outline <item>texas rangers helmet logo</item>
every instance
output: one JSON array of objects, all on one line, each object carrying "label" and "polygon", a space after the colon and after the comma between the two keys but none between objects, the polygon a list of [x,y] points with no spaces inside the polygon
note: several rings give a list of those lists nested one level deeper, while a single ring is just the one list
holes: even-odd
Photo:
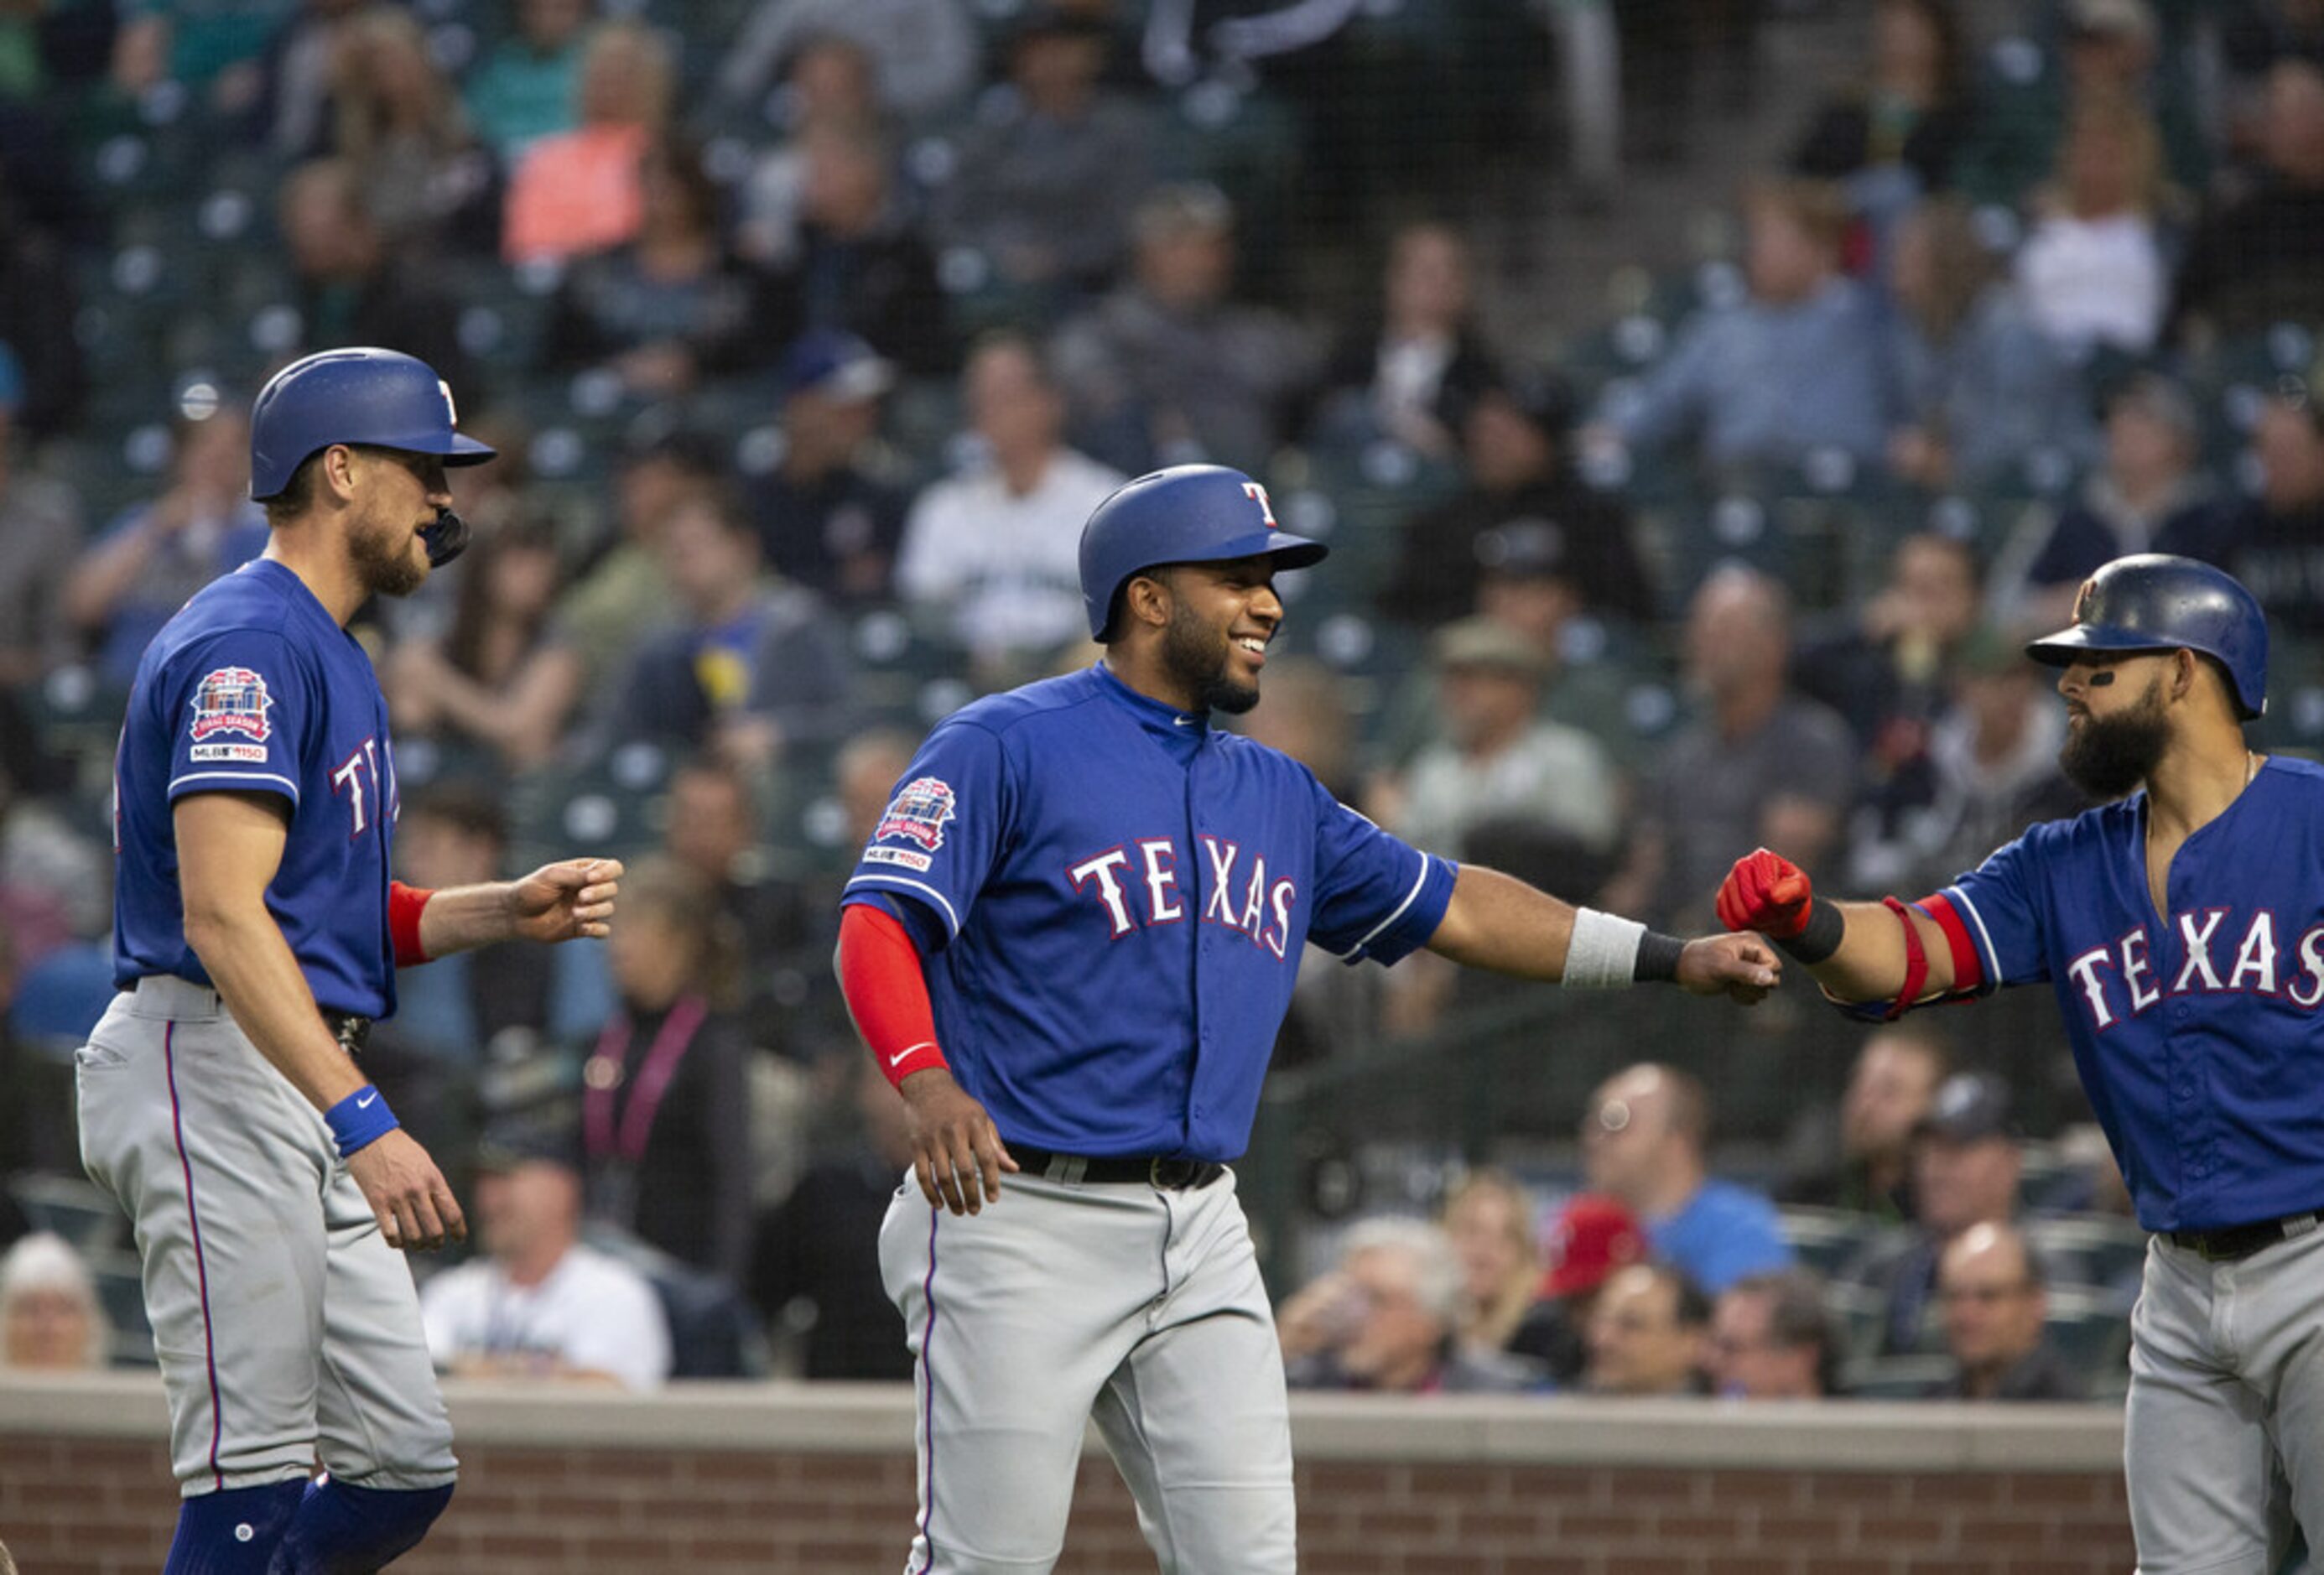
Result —
[{"label": "texas rangers helmet logo", "polygon": [[944,824],[955,817],[954,792],[944,780],[924,776],[903,786],[889,806],[873,836],[874,843],[898,838],[912,843],[927,852],[933,852],[942,846]]},{"label": "texas rangers helmet logo", "polygon": [[2073,622],[2078,624],[2089,622],[2088,610],[2096,590],[2095,578],[2086,578],[2080,585],[2078,590],[2072,612]]},{"label": "texas rangers helmet logo", "polygon": [[238,733],[255,742],[264,742],[272,732],[267,712],[273,703],[262,675],[247,668],[229,667],[212,670],[199,681],[192,703],[194,715],[189,732],[193,741],[202,743],[221,733]]}]

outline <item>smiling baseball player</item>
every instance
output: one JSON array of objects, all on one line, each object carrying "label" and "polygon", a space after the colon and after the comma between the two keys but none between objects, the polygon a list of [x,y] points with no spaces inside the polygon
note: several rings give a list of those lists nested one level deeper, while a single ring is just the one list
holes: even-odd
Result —
[{"label": "smiling baseball player", "polygon": [[1723,923],[1772,935],[1837,999],[1870,1017],[2045,981],[2054,989],[2085,1089],[2151,1239],[2134,1321],[2126,1462],[2133,1526],[2142,1575],[2273,1571],[2272,1485],[2279,1461],[2311,1543],[2324,1526],[2324,1383],[2315,1289],[2324,1265],[2324,1111],[2314,1075],[2324,1047],[2324,770],[2310,762],[2254,754],[2241,729],[2265,704],[2268,636],[2261,608],[2245,587],[2218,569],[2182,557],[2143,554],[2106,564],[2080,589],[2072,626],[2029,645],[2033,659],[2056,668],[2070,720],[2060,763],[2092,797],[2119,801],[2030,830],[1950,886],[1917,902],[1835,903],[1815,897],[1803,872],[1764,848],[1736,862],[1718,898]]},{"label": "smiling baseball player", "polygon": [[1046,1571],[1060,1554],[1080,1442],[1093,1410],[1165,1571],[1288,1572],[1296,1561],[1287,1408],[1274,1322],[1228,1164],[1245,1150],[1265,1069],[1308,940],[1347,958],[1390,963],[1423,945],[1459,962],[1537,979],[1605,987],[1653,979],[1755,1001],[1776,982],[1776,957],[1753,936],[1680,940],[1409,848],[1344,807],[1290,758],[1211,725],[1213,713],[1249,710],[1284,612],[1273,575],[1319,560],[1324,548],[1278,530],[1263,490],[1238,471],[1198,465],[1148,474],[1114,492],[1086,522],[1079,559],[1089,626],[1107,653],[1094,668],[973,703],[935,729],[907,771],[845,890],[839,967],[866,1044],[909,1104],[918,1186],[900,1186],[881,1232],[882,1269],[918,1359],[919,1510],[908,1571]]},{"label": "smiling baseball player", "polygon": [[196,594],[157,636],[140,662],[116,759],[115,999],[76,1058],[83,1163],[134,1220],[148,1314],[171,1405],[172,1464],[183,1495],[170,1575],[374,1570],[418,1543],[451,1496],[456,1468],[403,1249],[429,1249],[466,1235],[461,1211],[432,1159],[399,1126],[357,1061],[371,1020],[394,1010],[394,967],[514,936],[549,941],[606,934],[621,866],[609,861],[554,863],[518,880],[429,893],[390,881],[397,797],[384,702],[368,659],[344,624],[369,596],[409,594],[466,543],[444,467],[488,460],[493,451],[457,433],[450,392],[425,364],[390,351],[350,348],[306,357],[271,380],[252,410],[252,495],[268,505],[266,553]]}]

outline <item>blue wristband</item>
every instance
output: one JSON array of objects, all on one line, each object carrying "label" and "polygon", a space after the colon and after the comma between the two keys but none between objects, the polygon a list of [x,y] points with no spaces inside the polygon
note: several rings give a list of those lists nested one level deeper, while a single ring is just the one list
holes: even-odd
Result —
[{"label": "blue wristband", "polygon": [[326,1119],[343,1160],[401,1125],[376,1087],[368,1084],[340,1101],[326,1113]]}]

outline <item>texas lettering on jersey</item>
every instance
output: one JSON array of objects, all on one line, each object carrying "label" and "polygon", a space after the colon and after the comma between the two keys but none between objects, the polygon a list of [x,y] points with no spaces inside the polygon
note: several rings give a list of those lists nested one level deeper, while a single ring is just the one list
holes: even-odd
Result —
[{"label": "texas lettering on jersey", "polygon": [[2324,923],[2311,925],[2287,944],[2279,941],[2276,914],[2263,907],[2238,925],[2233,908],[2217,907],[2178,914],[2174,927],[2184,958],[2166,983],[2154,965],[2148,931],[2142,926],[2107,945],[2090,948],[2072,957],[2065,966],[2094,1027],[2102,1033],[2127,1018],[2136,1018],[2164,999],[2190,995],[2249,994],[2288,1000],[2305,1010],[2324,1003]]},{"label": "texas lettering on jersey", "polygon": [[[1179,886],[1180,850],[1172,837],[1139,838],[1070,865],[1068,872],[1074,889],[1094,898],[1106,917],[1111,939],[1119,940],[1139,929],[1180,922],[1185,917],[1187,899]],[[1201,840],[1204,856],[1200,876],[1200,922],[1238,930],[1280,959],[1286,959],[1298,891],[1291,879],[1269,880],[1267,856],[1255,852],[1244,878],[1236,873],[1243,851],[1234,843],[1205,834]]]}]

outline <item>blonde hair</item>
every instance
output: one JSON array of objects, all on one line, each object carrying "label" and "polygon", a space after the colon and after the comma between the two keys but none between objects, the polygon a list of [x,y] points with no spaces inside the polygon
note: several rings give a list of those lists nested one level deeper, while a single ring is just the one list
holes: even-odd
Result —
[{"label": "blonde hair", "polygon": [[447,78],[436,64],[420,25],[410,13],[395,5],[378,5],[360,12],[346,24],[333,60],[336,153],[359,165],[375,155],[389,126],[387,104],[372,67],[379,50],[406,50],[427,66],[427,86],[422,130],[427,140],[438,152],[455,150],[467,141],[465,115]]},{"label": "blonde hair", "polygon": [[1449,1193],[1440,1211],[1439,1220],[1449,1236],[1455,1215],[1474,1200],[1499,1199],[1506,1205],[1507,1238],[1517,1250],[1510,1272],[1482,1303],[1464,1306],[1460,1322],[1462,1341],[1474,1349],[1504,1349],[1535,1299],[1541,1269],[1538,1245],[1534,1231],[1535,1206],[1530,1193],[1516,1177],[1498,1167],[1473,1170]]}]

